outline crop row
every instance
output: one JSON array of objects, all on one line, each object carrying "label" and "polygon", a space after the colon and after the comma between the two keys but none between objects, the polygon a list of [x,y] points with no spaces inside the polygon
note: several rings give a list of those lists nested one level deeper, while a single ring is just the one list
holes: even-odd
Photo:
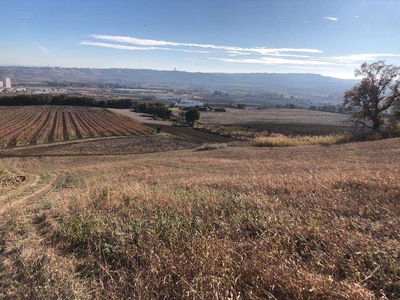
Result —
[{"label": "crop row", "polygon": [[104,109],[88,107],[42,106],[25,106],[23,107],[4,107],[0,108],[0,147],[10,147],[22,145],[31,145],[50,142],[70,140],[74,139],[104,137],[111,136],[122,136],[151,134],[153,130],[135,122],[121,115],[115,114]]}]

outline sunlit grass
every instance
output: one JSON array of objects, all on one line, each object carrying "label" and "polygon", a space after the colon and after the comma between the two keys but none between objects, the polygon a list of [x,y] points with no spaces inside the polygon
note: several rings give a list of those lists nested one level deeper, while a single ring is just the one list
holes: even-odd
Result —
[{"label": "sunlit grass", "polygon": [[[398,251],[400,244],[398,239],[399,221],[398,141],[386,141],[347,144],[327,148],[321,151],[320,147],[269,149],[249,147],[226,147],[203,152],[190,150],[154,154],[111,157],[100,161],[98,157],[72,158],[65,157],[57,159],[57,166],[62,169],[52,192],[23,209],[5,214],[0,238],[5,250],[0,255],[8,260],[4,272],[4,293],[8,298],[151,299],[398,299],[400,295]],[[42,157],[19,162],[44,171],[54,168],[55,159]]]},{"label": "sunlit grass", "polygon": [[260,136],[253,139],[252,145],[256,147],[287,147],[294,146],[317,145],[331,145],[345,142],[350,140],[350,137],[347,135],[339,134],[335,134],[320,136],[287,136],[280,134],[272,134],[268,136]]}]

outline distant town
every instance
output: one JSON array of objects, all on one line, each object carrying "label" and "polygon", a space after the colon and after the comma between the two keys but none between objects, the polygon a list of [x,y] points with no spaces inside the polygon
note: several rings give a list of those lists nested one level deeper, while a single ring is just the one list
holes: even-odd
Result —
[{"label": "distant town", "polygon": [[11,88],[11,79],[9,78],[5,78],[1,81],[0,82],[0,88]]}]

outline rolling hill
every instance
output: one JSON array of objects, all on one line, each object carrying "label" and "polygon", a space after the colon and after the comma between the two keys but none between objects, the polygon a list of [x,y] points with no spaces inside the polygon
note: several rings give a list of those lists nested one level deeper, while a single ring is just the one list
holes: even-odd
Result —
[{"label": "rolling hill", "polygon": [[322,98],[328,95],[340,97],[341,98],[344,92],[358,82],[357,80],[348,80],[322,76],[318,74],[288,74],[266,73],[195,73],[179,71],[163,71],[139,69],[100,69],[78,68],[40,67],[32,67],[0,66],[0,78],[6,77],[10,77],[14,83],[41,83],[58,80],[62,82],[101,83],[117,83],[127,86],[157,86],[179,88],[215,89],[249,91],[274,91],[283,92],[302,97],[306,97]]}]

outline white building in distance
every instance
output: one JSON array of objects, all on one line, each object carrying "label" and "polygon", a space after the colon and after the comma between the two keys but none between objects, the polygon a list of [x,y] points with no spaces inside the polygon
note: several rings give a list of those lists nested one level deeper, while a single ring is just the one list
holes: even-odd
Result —
[{"label": "white building in distance", "polygon": [[3,82],[3,86],[6,88],[11,88],[11,79],[9,78],[5,78]]},{"label": "white building in distance", "polygon": [[3,88],[3,81],[0,81],[0,88]]},{"label": "white building in distance", "polygon": [[187,99],[183,98],[185,99],[181,99],[177,105],[179,107],[185,108],[192,107],[203,107],[204,105],[204,103],[199,101],[191,100]]}]

